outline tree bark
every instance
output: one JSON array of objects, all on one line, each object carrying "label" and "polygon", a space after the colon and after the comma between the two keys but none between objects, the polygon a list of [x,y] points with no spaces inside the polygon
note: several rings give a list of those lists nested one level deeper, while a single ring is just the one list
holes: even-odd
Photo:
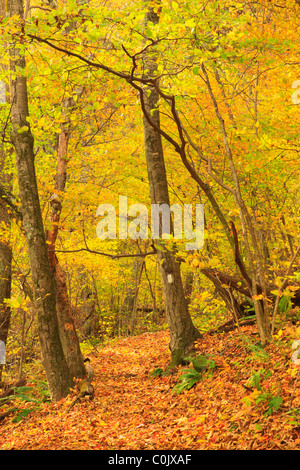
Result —
[{"label": "tree bark", "polygon": [[[58,400],[67,395],[73,384],[73,378],[65,359],[59,333],[56,310],[56,290],[53,275],[50,268],[38,192],[34,161],[34,141],[28,120],[29,116],[27,86],[25,72],[26,65],[24,56],[20,52],[15,45],[10,48],[11,92],[12,107],[11,111],[12,133],[12,141],[15,149],[19,188],[25,235],[28,248],[31,269],[39,335],[44,366],[51,396],[53,400]],[[8,10],[10,18],[16,15],[23,19],[23,0],[8,0]]]},{"label": "tree bark", "polygon": [[194,272],[190,271],[188,271],[185,278],[184,289],[185,297],[188,304],[189,305],[191,300],[192,290],[193,292],[194,278]]},{"label": "tree bark", "polygon": [[128,285],[127,291],[123,302],[122,311],[125,318],[127,333],[133,335],[136,324],[137,303],[141,279],[145,263],[145,261],[138,258],[135,258],[133,262],[132,269],[132,278]]},{"label": "tree bark", "polygon": [[[10,299],[11,293],[11,276],[12,254],[12,250],[8,241],[0,241],[0,340],[6,345],[10,324],[11,310],[9,305],[5,301],[6,299]],[[5,202],[0,199],[0,224],[4,223],[8,229],[9,228],[10,218]],[[0,381],[1,383],[3,365],[0,363]],[[0,175],[1,181],[3,175],[0,167]],[[2,152],[0,149],[0,159],[2,156]],[[0,162],[0,166],[2,166],[2,162]]]},{"label": "tree bark", "polygon": [[[172,252],[166,249],[163,243],[159,240],[156,240],[158,262],[162,283],[166,311],[170,334],[171,367],[179,364],[185,355],[189,353],[194,347],[194,343],[200,336],[200,334],[193,324],[188,309],[188,304],[184,294],[184,290],[180,270],[180,264],[176,258],[176,251]],[[165,165],[161,134],[154,129],[149,123],[144,114],[143,119],[145,150],[150,191],[151,204],[166,204],[170,207],[167,177]],[[145,111],[150,116],[156,127],[160,128],[160,117],[158,108],[159,100],[159,96],[156,88],[152,87],[144,94]],[[151,78],[156,71],[155,54],[154,57],[148,57],[146,65],[147,73]],[[150,8],[146,17],[146,22],[151,21],[158,24],[159,16]]]},{"label": "tree bark", "polygon": [[57,158],[57,166],[55,190],[59,193],[53,193],[50,201],[51,207],[50,220],[52,224],[52,228],[46,231],[46,236],[50,266],[56,281],[57,305],[57,312],[59,332],[66,361],[73,377],[82,378],[85,376],[85,369],[80,347],[79,341],[72,313],[65,276],[64,272],[55,253],[56,242],[58,234],[60,218],[62,207],[61,196],[65,191],[65,187],[67,175],[67,159],[68,145],[70,134],[70,121],[68,113],[75,103],[72,98],[68,98],[64,101],[63,105],[66,118],[66,122],[61,126],[61,130],[58,141]]},{"label": "tree bark", "polygon": [[[62,124],[58,140],[57,157],[57,167],[55,180],[55,189],[58,194],[54,193],[51,198],[51,209],[50,220],[52,224],[52,229],[46,232],[46,236],[50,265],[56,280],[57,298],[57,311],[59,331],[63,349],[66,360],[73,377],[83,378],[86,373],[84,364],[80,348],[80,345],[74,321],[64,272],[55,253],[56,240],[58,235],[60,217],[62,208],[62,198],[66,188],[68,155],[68,148],[71,131],[70,113],[75,105],[75,101],[73,97],[66,97],[62,103],[63,113],[66,121]],[[68,33],[76,27],[76,22],[71,22],[67,28]],[[81,87],[74,92],[79,99],[83,91],[83,88]],[[50,6],[56,8],[56,4]]]},{"label": "tree bark", "polygon": [[[5,299],[10,299],[11,291],[11,280],[12,250],[7,236],[10,230],[11,212],[6,200],[1,195],[0,202],[0,224],[6,227],[6,234],[0,240],[0,340],[6,345],[9,330],[11,313],[10,306],[5,303]],[[0,185],[3,190],[11,192],[12,182],[12,175],[5,170],[5,167],[7,158],[3,142],[0,143]],[[5,16],[5,5],[4,0],[0,0],[0,16]],[[3,364],[0,364],[0,384],[2,379]],[[6,101],[8,101],[8,94],[5,90]],[[1,63],[0,67],[3,69],[4,67]]]}]

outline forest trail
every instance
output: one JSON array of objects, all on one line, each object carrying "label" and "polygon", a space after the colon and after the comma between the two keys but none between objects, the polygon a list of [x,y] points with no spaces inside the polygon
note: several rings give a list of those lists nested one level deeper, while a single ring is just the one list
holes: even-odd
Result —
[{"label": "forest trail", "polygon": [[[153,377],[149,374],[158,367],[164,369],[169,361],[168,332],[162,331],[118,340],[96,351],[90,355],[94,370],[95,397],[93,401],[83,399],[68,412],[72,396],[57,403],[45,403],[17,423],[12,422],[12,416],[6,417],[0,424],[0,450],[126,450],[256,450],[292,450],[300,447],[300,425],[297,421],[300,403],[300,384],[296,389],[293,400],[294,413],[288,410],[295,383],[295,368],[290,359],[289,335],[283,332],[279,345],[274,343],[267,348],[268,359],[243,348],[240,336],[237,331],[220,335],[205,335],[201,342],[201,353],[212,357],[216,365],[211,375],[205,373],[202,379],[192,388],[179,394],[174,393],[173,389],[186,367],[180,367],[173,375]],[[259,389],[249,386],[249,375],[254,372],[270,371],[259,384]],[[283,402],[277,411],[267,415],[267,405],[276,394],[280,394]],[[253,343],[257,338],[255,327],[247,327],[243,330]],[[32,407],[32,403],[23,403],[23,407]]]}]

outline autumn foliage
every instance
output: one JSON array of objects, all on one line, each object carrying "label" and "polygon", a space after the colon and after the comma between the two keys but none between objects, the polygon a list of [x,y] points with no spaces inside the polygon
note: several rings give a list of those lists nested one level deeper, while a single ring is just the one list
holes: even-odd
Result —
[{"label": "autumn foliage", "polygon": [[[190,389],[177,394],[175,389],[186,369],[194,369],[189,363],[168,375],[156,376],[152,373],[160,367],[163,371],[168,363],[168,332],[146,333],[136,337],[122,339],[92,353],[92,362],[95,372],[95,397],[93,401],[83,399],[68,413],[71,396],[57,403],[25,403],[16,398],[14,405],[21,410],[32,409],[31,413],[19,420],[13,419],[18,415],[18,411],[2,420],[0,430],[0,449],[84,449],[147,450],[152,449],[231,450],[235,449],[292,450],[299,448],[300,438],[299,406],[300,400],[300,384],[295,384],[298,370],[291,360],[292,353],[291,342],[296,329],[291,325],[281,331],[277,338],[263,351],[257,344],[257,334],[252,327],[242,327],[242,333],[249,340],[243,343],[237,331],[220,335],[206,335],[199,346],[199,351],[214,362],[214,367],[203,372],[199,381]],[[36,393],[36,375],[33,382],[28,384],[27,394],[40,399]]]},{"label": "autumn foliage", "polygon": [[[299,150],[299,0],[288,0],[247,2],[178,0],[145,1],[55,0],[44,1],[0,0],[0,163],[0,340],[6,347],[6,365],[0,365],[0,449],[203,449],[292,450],[300,447],[299,344],[300,337]],[[144,237],[99,239],[96,230],[100,203],[117,207],[121,196],[126,196],[129,205],[166,201],[179,204],[204,204],[204,247],[188,251],[184,240]],[[74,402],[84,370],[83,356],[92,358],[94,397]]]}]

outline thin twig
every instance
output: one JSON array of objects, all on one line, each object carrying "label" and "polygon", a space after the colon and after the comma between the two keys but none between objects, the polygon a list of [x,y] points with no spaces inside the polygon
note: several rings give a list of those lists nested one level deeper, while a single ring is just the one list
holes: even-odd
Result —
[{"label": "thin twig", "polygon": [[293,400],[294,398],[297,382],[300,374],[300,369],[299,367],[295,382],[291,398],[290,403],[290,408],[291,410]]}]

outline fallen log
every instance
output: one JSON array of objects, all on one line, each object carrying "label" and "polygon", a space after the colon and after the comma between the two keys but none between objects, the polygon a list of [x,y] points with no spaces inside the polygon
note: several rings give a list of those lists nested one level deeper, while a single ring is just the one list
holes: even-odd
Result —
[{"label": "fallen log", "polygon": [[248,319],[242,320],[238,323],[233,319],[230,320],[224,323],[217,327],[206,332],[205,334],[210,335],[226,332],[232,331],[239,326],[247,326],[255,324],[256,320],[255,318],[252,318]]},{"label": "fallen log", "polygon": [[4,398],[14,394],[15,392],[15,388],[21,387],[25,385],[26,383],[26,379],[27,378],[23,377],[21,378],[9,386],[0,396],[0,398]]},{"label": "fallen log", "polygon": [[18,410],[18,408],[11,408],[6,411],[0,414],[0,421],[1,421],[10,414]]}]

